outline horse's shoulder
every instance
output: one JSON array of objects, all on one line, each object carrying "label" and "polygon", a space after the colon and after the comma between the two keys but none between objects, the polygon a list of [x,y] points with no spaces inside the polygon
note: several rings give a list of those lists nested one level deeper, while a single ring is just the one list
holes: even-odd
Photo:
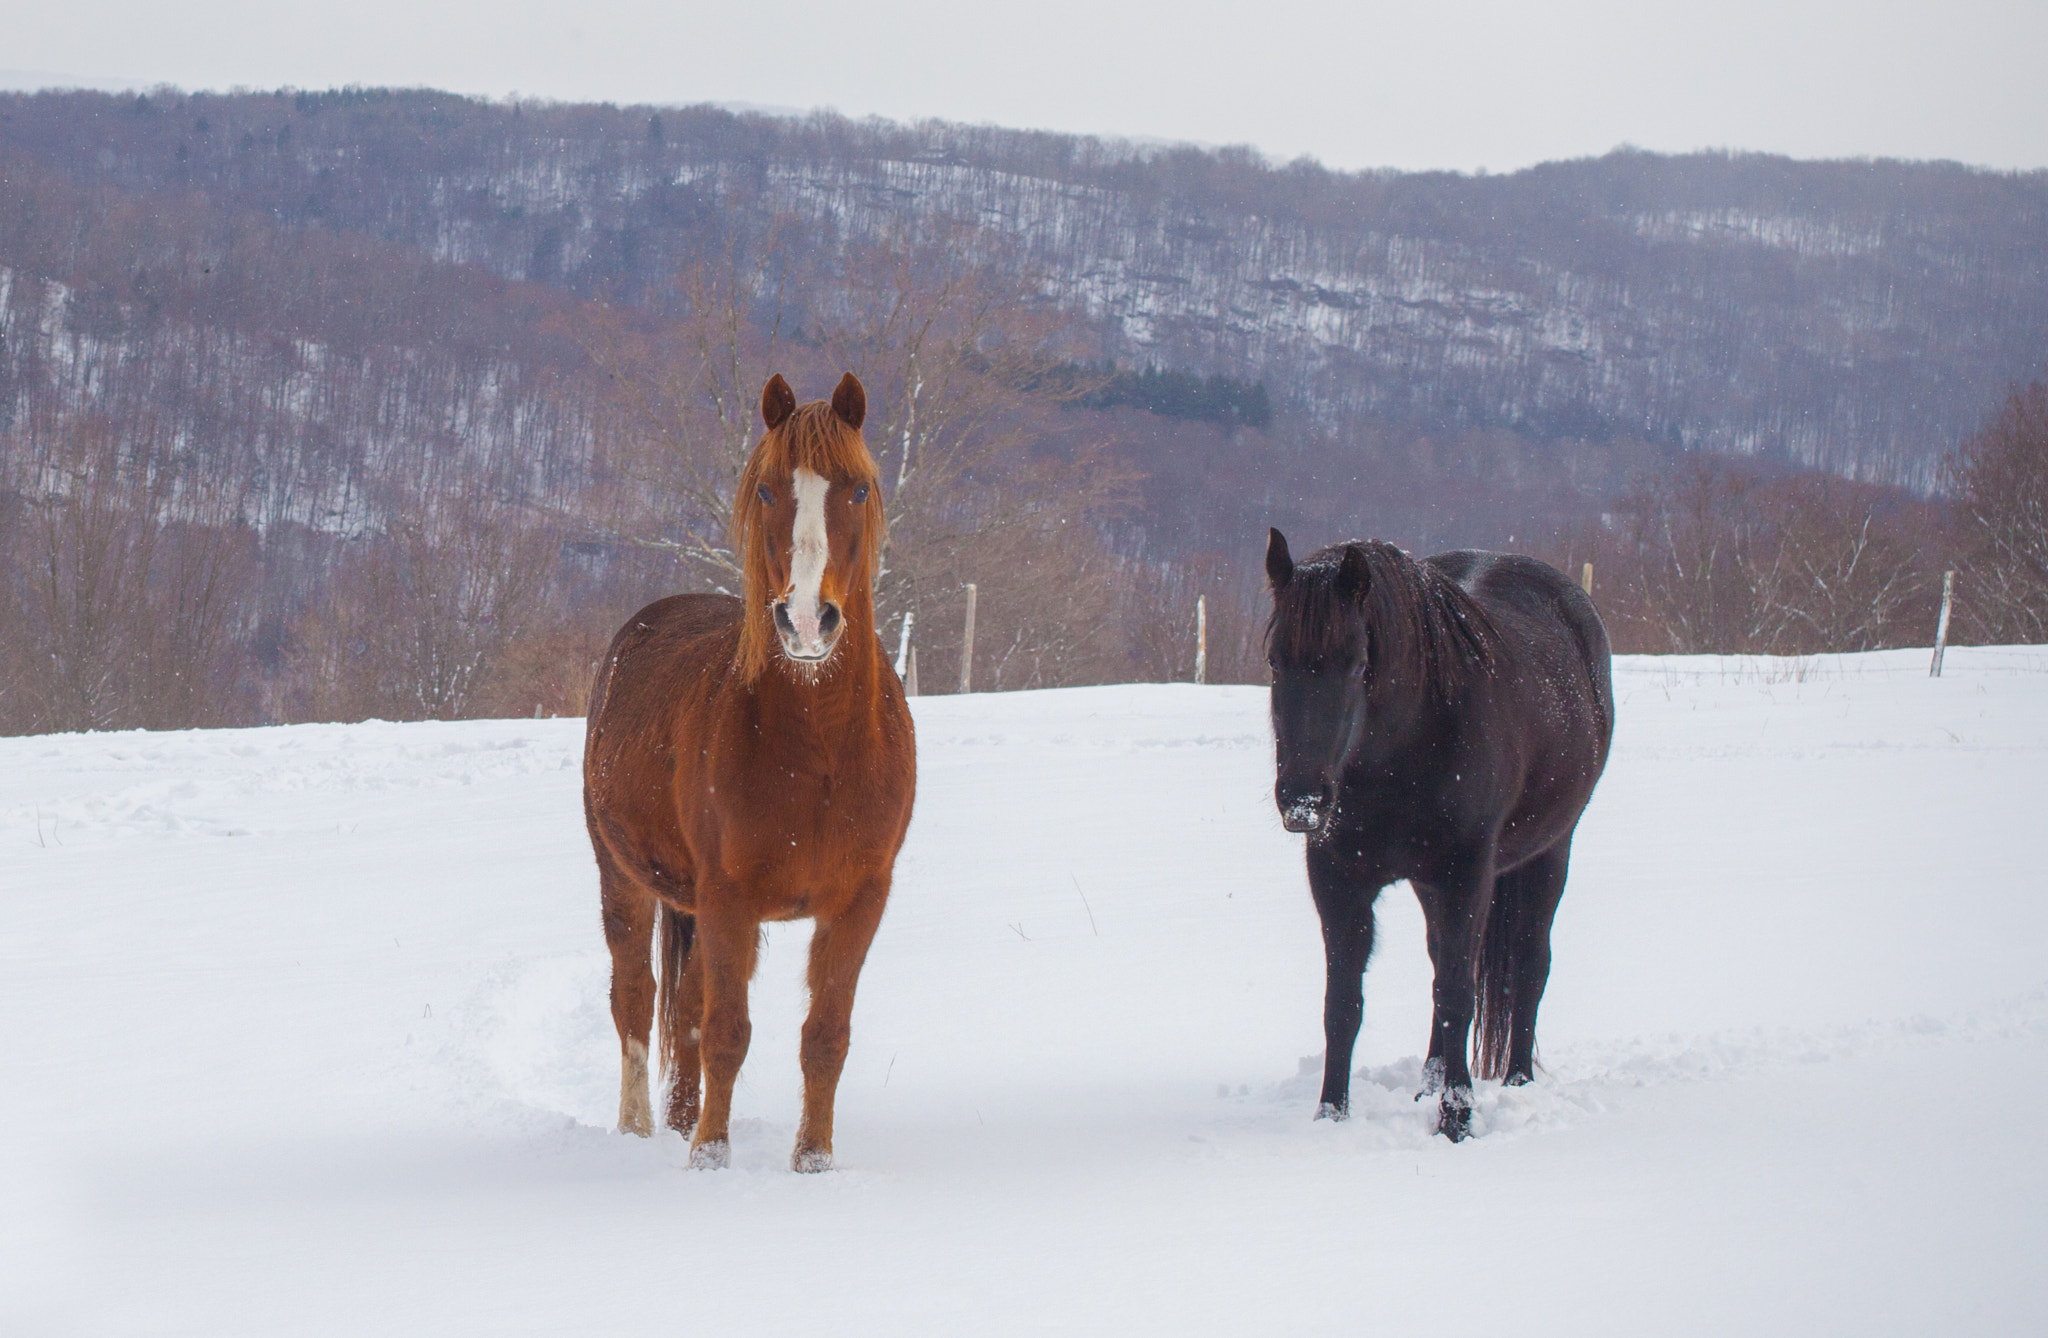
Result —
[{"label": "horse's shoulder", "polygon": [[[695,653],[717,654],[711,648],[736,640],[742,612],[741,602],[729,596],[712,594],[684,594],[665,597],[643,607],[622,624],[611,643],[609,658],[614,666],[630,663],[648,665],[677,663],[678,655],[687,660]],[[723,653],[730,657],[730,646]]]},{"label": "horse's shoulder", "polygon": [[627,620],[621,632],[636,632],[658,636],[693,636],[735,625],[740,621],[742,602],[730,595],[692,593],[667,596],[645,606]]},{"label": "horse's shoulder", "polygon": [[626,723],[620,712],[652,729],[657,718],[666,718],[678,673],[731,660],[742,608],[738,600],[722,595],[686,594],[666,597],[645,606],[624,621],[612,639],[593,686],[589,716],[594,724],[602,716],[613,719],[615,726]]}]

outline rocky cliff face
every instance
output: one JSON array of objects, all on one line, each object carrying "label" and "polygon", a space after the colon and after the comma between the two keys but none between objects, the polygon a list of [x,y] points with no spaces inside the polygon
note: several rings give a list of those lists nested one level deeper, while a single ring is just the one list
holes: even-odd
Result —
[{"label": "rocky cliff face", "polygon": [[938,125],[915,127],[738,117],[720,111],[500,106],[433,94],[357,93],[137,99],[85,94],[0,98],[0,150],[153,199],[192,189],[286,225],[352,230],[503,276],[659,306],[678,263],[783,220],[818,264],[837,265],[865,243],[945,223],[970,222],[989,263],[1016,268],[1111,356],[1265,381],[1278,403],[1342,437],[1366,419],[1434,430],[1497,426],[1537,440],[1627,438],[1775,458],[1922,489],[1937,485],[1941,458],[1993,408],[2009,383],[2041,374],[2048,356],[2048,173],[1990,174],[1948,164],[1810,163],[1747,156],[1618,154],[1495,177],[1331,173],[1311,164],[1272,166],[1244,152],[1147,149],[1093,140]]}]

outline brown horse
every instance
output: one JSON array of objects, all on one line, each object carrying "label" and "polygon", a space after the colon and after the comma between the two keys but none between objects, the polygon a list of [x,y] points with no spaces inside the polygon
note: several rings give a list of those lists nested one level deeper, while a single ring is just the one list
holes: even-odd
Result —
[{"label": "brown horse", "polygon": [[[747,995],[763,921],[814,918],[808,973],[811,1008],[802,1032],[803,1112],[791,1163],[800,1172],[830,1167],[835,1093],[847,1052],[855,985],[889,893],[893,864],[911,818],[915,779],[915,737],[901,684],[881,652],[872,596],[886,523],[874,463],[859,433],[867,405],[860,381],[846,374],[831,399],[799,407],[781,375],[768,381],[760,403],[766,431],[742,472],[734,501],[733,542],[744,569],[744,597],[682,594],[653,603],[628,620],[613,640],[592,689],[584,764],[586,817],[599,868],[604,932],[613,960],[611,1005],[622,1048],[621,1130],[649,1135],[648,1036],[659,1003],[668,1126],[693,1136],[692,1165],[726,1166],[731,1093],[750,1041]],[[649,967],[659,935],[659,983]]]}]

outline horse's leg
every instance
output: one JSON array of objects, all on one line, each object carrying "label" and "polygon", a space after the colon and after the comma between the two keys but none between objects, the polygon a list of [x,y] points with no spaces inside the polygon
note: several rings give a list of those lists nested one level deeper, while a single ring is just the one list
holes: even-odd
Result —
[{"label": "horse's leg", "polygon": [[[1536,1017],[1551,964],[1551,930],[1566,881],[1570,843],[1569,838],[1500,880],[1503,885],[1512,880],[1514,942],[1510,946],[1512,990],[1508,1062],[1503,1084],[1514,1087],[1533,1080]],[[1500,914],[1503,908],[1497,905],[1493,913]]]},{"label": "horse's leg", "polygon": [[600,847],[601,912],[604,935],[612,957],[610,1003],[623,1054],[618,1125],[620,1131],[646,1137],[653,1133],[649,1100],[648,1045],[655,1007],[656,985],[650,962],[656,903],[653,897],[614,869]]},{"label": "horse's leg", "polygon": [[698,1121],[701,1101],[701,1060],[700,1045],[704,997],[702,953],[694,950],[695,916],[669,909],[662,925],[664,959],[662,977],[666,983],[662,1006],[662,1030],[667,1052],[665,1058],[669,1084],[665,1123],[686,1137],[692,1134]]},{"label": "horse's leg", "polygon": [[729,1125],[733,1087],[750,1045],[751,1031],[747,994],[758,951],[759,921],[731,903],[740,899],[735,888],[709,888],[701,881],[698,888],[697,934],[692,959],[701,959],[703,1010],[700,1046],[705,1089],[702,1110],[693,1138],[690,1163],[695,1167],[714,1168],[730,1165]]},{"label": "horse's leg", "polygon": [[[1444,1067],[1443,1052],[1444,1018],[1433,1006],[1431,1028],[1417,1101],[1440,1093],[1444,1085]],[[1420,880],[1411,880],[1411,885],[1425,913],[1425,929],[1426,949],[1434,971],[1440,970],[1440,937],[1437,919],[1428,909],[1441,895],[1435,887]]]},{"label": "horse's leg", "polygon": [[808,973],[811,1005],[801,1038],[801,1066],[804,1077],[803,1114],[792,1157],[792,1169],[801,1172],[823,1171],[831,1167],[835,1095],[850,1042],[850,1017],[859,975],[887,899],[889,883],[886,876],[864,887],[849,908],[834,921],[817,923],[812,940]]},{"label": "horse's leg", "polygon": [[1311,847],[1307,859],[1310,886],[1320,919],[1326,959],[1325,1030],[1325,1072],[1316,1117],[1340,1120],[1347,1116],[1352,1057],[1362,1018],[1362,978],[1374,941],[1374,904],[1380,886],[1359,879],[1357,871],[1317,847]]},{"label": "horse's leg", "polygon": [[1425,914],[1434,964],[1433,1011],[1430,1066],[1442,1075],[1437,1130],[1456,1143],[1469,1134],[1472,1079],[1466,1054],[1475,1004],[1473,968],[1478,936],[1492,891],[1491,850],[1465,861],[1437,883],[1414,883]]}]

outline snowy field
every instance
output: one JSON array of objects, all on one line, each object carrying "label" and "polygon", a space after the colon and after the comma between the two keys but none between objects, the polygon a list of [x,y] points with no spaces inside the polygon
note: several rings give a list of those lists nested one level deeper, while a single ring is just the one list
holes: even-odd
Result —
[{"label": "snowy field", "polygon": [[2048,1105],[2048,649],[1951,650],[1945,679],[1925,678],[1925,651],[1808,660],[1636,659],[1617,664],[1617,750],[1580,833],[1540,1033],[1546,1073],[1529,1089],[1480,1088],[1474,1140],[1456,1148],[1429,1135],[1433,1104],[1413,1102],[1429,1008],[1419,912],[1405,886],[1384,895],[1350,1122],[1312,1123],[1320,1034],[1321,956],[1299,848],[1275,820],[1263,691],[1166,685],[921,699],[919,808],[862,987],[831,1175],[791,1175],[805,925],[774,927],[754,990],[754,1045],[737,1094],[733,1170],[689,1172],[682,1140],[614,1135],[617,1069],[594,875],[578,812],[581,721],[339,726],[0,739],[0,1332],[15,1334],[993,1333],[2038,1334],[2048,1331],[2048,1155],[2041,1128]]}]

